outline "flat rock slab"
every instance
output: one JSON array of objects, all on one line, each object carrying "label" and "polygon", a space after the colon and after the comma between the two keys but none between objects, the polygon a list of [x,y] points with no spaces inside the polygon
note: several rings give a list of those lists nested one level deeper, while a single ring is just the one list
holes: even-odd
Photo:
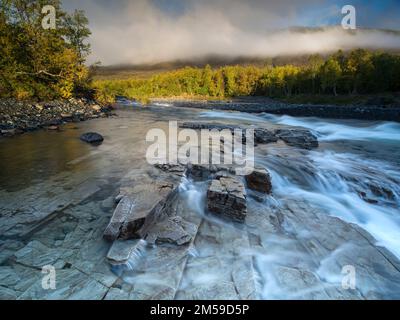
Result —
[{"label": "flat rock slab", "polygon": [[184,220],[181,216],[176,216],[174,217],[170,217],[163,221],[161,221],[150,228],[149,232],[146,238],[146,242],[158,244],[167,243],[177,245],[179,246],[187,244],[191,242],[196,231],[197,227],[193,224]]},{"label": "flat rock slab", "polygon": [[[177,201],[174,201],[174,206],[171,210],[171,216],[159,221],[150,228],[146,241],[141,241],[147,244],[143,251],[139,248],[140,254],[136,255],[138,253],[137,246],[134,241],[116,241],[112,246],[119,250],[110,250],[108,258],[124,260],[132,252],[127,265],[122,267],[123,271],[121,275],[122,285],[118,288],[112,288],[107,294],[105,298],[107,300],[123,299],[136,300],[163,299],[171,300],[175,298],[179,285],[181,282],[183,272],[201,221],[201,219],[192,209],[185,199],[178,197]],[[181,245],[176,244],[171,245],[171,240],[186,242],[190,238],[189,242]],[[169,225],[173,225],[173,232],[163,230],[163,226]],[[175,226],[182,228],[181,232],[176,233]],[[152,241],[159,244],[155,245]]]},{"label": "flat rock slab", "polygon": [[247,213],[246,198],[246,191],[243,182],[239,178],[233,177],[222,177],[218,180],[213,180],[207,192],[207,207],[209,212],[217,215],[226,217],[237,222],[244,222]]},{"label": "flat rock slab", "polygon": [[210,221],[204,220],[200,227],[194,244],[197,254],[189,257],[188,261],[176,298],[180,300],[206,300],[231,299],[240,300],[257,299],[257,294],[255,274],[252,258],[252,253],[247,232],[238,228],[231,224],[226,224],[221,221]]},{"label": "flat rock slab", "polygon": [[135,239],[136,240],[116,240],[111,247],[107,255],[107,259],[110,264],[115,265],[119,265],[126,264],[132,256],[136,253],[141,251],[142,246],[144,246],[143,241]]},{"label": "flat rock slab", "polygon": [[176,195],[176,189],[172,183],[157,181],[152,183],[138,184],[131,188],[125,188],[121,189],[121,199],[113,215],[109,224],[104,232],[104,238],[109,241],[113,241],[117,239],[127,239],[144,238],[147,229],[156,221],[159,220],[170,203],[174,195]]}]

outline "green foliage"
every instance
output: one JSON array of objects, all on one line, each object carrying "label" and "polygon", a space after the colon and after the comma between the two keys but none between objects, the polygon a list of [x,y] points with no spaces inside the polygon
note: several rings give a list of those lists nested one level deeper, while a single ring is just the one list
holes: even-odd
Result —
[{"label": "green foliage", "polygon": [[[89,47],[84,40],[91,34],[87,27],[88,22],[82,11],[77,11],[70,15],[62,11],[60,0],[0,0],[0,97],[15,97],[19,99],[42,99],[67,98],[71,97],[77,87],[85,85],[88,77],[88,70],[84,65],[85,57],[89,51]],[[42,20],[44,16],[41,11],[45,5],[51,5],[55,7],[57,16],[56,29],[45,30],[42,26]]]},{"label": "green foliage", "polygon": [[338,61],[332,57],[326,61],[322,66],[320,70],[321,84],[323,92],[325,92],[327,88],[332,88],[333,92],[336,97],[337,93],[337,87],[338,81],[340,78],[342,74],[342,70]]},{"label": "green foliage", "polygon": [[325,62],[320,55],[312,55],[305,66],[288,65],[273,67],[266,63],[266,67],[259,68],[251,66],[228,66],[220,68],[214,70],[208,65],[203,69],[189,67],[171,72],[167,72],[156,75],[148,79],[110,80],[101,80],[94,83],[98,99],[105,102],[113,100],[116,95],[120,95],[147,102],[149,98],[179,97],[184,98],[204,98],[219,99],[238,96],[263,95],[273,97],[285,97],[321,94],[329,95],[348,94],[358,93],[363,94],[400,91],[400,56],[386,53],[372,53],[362,49],[358,49],[346,54],[340,51],[327,58]]}]

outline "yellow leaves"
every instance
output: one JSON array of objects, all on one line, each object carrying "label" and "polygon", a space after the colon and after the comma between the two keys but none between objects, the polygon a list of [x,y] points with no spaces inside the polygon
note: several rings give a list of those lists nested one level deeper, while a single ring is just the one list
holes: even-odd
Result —
[{"label": "yellow leaves", "polygon": [[32,94],[32,93],[22,88],[17,88],[15,91],[15,97],[19,100],[25,100],[31,98]]}]

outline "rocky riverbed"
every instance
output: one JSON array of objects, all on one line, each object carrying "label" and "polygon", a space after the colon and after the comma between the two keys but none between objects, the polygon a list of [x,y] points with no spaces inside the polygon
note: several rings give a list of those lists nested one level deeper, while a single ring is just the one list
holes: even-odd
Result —
[{"label": "rocky riverbed", "polygon": [[109,116],[111,112],[110,107],[100,105],[93,101],[85,99],[73,99],[62,101],[56,101],[39,103],[29,102],[23,102],[12,99],[0,99],[0,137],[4,136],[8,137],[27,132],[43,128],[49,130],[59,130],[60,125],[70,122],[77,122]]},{"label": "rocky riverbed", "polygon": [[[0,299],[7,299],[266,299],[400,299],[400,222],[397,214],[400,202],[400,151],[398,147],[400,127],[394,123],[326,121],[319,119],[308,119],[177,108],[151,106],[145,109],[119,109],[117,117],[65,125],[61,132],[38,131],[0,141],[1,178],[0,183]],[[256,170],[250,175],[238,176],[227,166],[149,165],[144,156],[148,145],[145,140],[149,128],[161,128],[167,132],[169,120],[178,121],[181,128],[255,128],[259,131],[256,152]],[[42,288],[42,267],[51,265],[56,270],[56,289],[49,290]],[[103,145],[95,146],[80,141],[79,137],[86,132],[100,132],[104,137]],[[343,286],[344,270],[349,266],[355,268],[356,286]],[[375,136],[365,135],[372,130]]]}]

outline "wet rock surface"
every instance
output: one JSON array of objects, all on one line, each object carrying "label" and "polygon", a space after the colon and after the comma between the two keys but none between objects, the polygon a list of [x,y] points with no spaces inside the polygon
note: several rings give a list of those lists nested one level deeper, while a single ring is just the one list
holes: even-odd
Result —
[{"label": "wet rock surface", "polygon": [[[198,299],[230,299],[237,300],[262,299],[400,299],[400,261],[361,227],[333,216],[325,209],[310,203],[290,190],[278,193],[279,182],[274,161],[270,161],[268,168],[274,178],[273,194],[264,194],[261,201],[256,201],[250,196],[244,197],[245,192],[244,177],[235,177],[232,171],[222,166],[194,166],[190,175],[187,166],[162,165],[154,167],[140,161],[141,156],[133,157],[138,148],[139,139],[127,148],[130,137],[120,141],[113,141],[111,147],[105,143],[84,157],[79,157],[73,162],[80,170],[63,171],[40,183],[26,185],[17,191],[0,190],[0,299],[95,299],[99,300]],[[134,232],[138,239],[116,239],[111,243],[103,239],[103,233],[121,202],[128,197],[134,205],[142,204],[143,210],[135,211],[135,205],[123,211],[130,214],[134,226],[138,212],[149,212],[175,188],[177,192],[151,220],[146,214],[140,228]],[[229,189],[239,204],[238,214],[245,203],[246,216],[240,225],[206,212],[207,193],[212,181],[216,181],[216,199],[230,196]],[[282,173],[299,163],[302,172],[316,173],[312,163],[301,157],[309,151],[292,148],[284,148],[272,150],[268,147],[268,158],[276,152],[280,155],[276,160]],[[398,194],[397,189],[376,169],[373,181],[362,179],[362,189],[368,198],[375,197],[388,202]],[[42,267],[49,264],[55,267],[56,275],[56,290],[44,290]],[[356,287],[347,289],[342,286],[343,270],[348,265],[356,269]],[[260,172],[252,179],[256,185],[265,183],[265,171]],[[220,204],[229,215],[232,211],[229,202]],[[143,137],[148,130],[143,130],[138,135]],[[72,140],[85,147],[74,136]],[[299,181],[304,177],[293,175]],[[126,162],[117,162],[126,157]]]},{"label": "wet rock surface", "polygon": [[221,177],[218,179],[212,180],[207,192],[207,208],[209,212],[217,215],[231,219],[237,222],[244,222],[247,213],[246,200],[246,193],[244,185],[240,179],[233,177]]},{"label": "wet rock surface", "polygon": [[311,149],[318,148],[319,145],[317,137],[308,130],[304,129],[280,129],[275,131],[276,136],[283,140],[287,144],[290,146],[297,147],[305,149]]},{"label": "wet rock surface", "polygon": [[173,244],[179,246],[187,244],[191,242],[192,238],[191,234],[195,233],[194,230],[196,230],[196,226],[186,221],[180,216],[174,216],[166,219],[157,223],[152,227],[150,229],[146,237],[146,241],[150,243],[160,244],[165,243]]},{"label": "wet rock surface", "polygon": [[262,193],[269,194],[272,192],[272,186],[271,177],[269,173],[266,169],[259,168],[255,168],[251,174],[246,176],[245,178],[249,189],[257,191]]},{"label": "wet rock surface", "polygon": [[309,150],[317,148],[319,147],[318,139],[310,130],[303,128],[296,128],[272,130],[251,126],[239,126],[210,123],[194,123],[186,122],[181,124],[181,128],[187,128],[195,130],[217,130],[221,132],[224,130],[229,130],[233,135],[235,129],[242,130],[242,140],[245,145],[246,141],[246,129],[254,129],[254,144],[263,144],[276,143],[280,139],[290,146]]},{"label": "wet rock surface", "polygon": [[130,239],[143,237],[152,223],[163,216],[173,198],[176,194],[176,187],[171,183],[160,181],[155,181],[133,186],[132,188],[123,188],[120,193],[122,197],[113,215],[109,224],[104,232],[104,238],[109,241],[120,239]]},{"label": "wet rock surface", "polygon": [[278,136],[273,131],[265,129],[261,129],[259,128],[254,130],[254,139],[255,143],[266,144],[270,143],[274,143],[278,141]]},{"label": "wet rock surface", "polygon": [[88,143],[93,144],[99,144],[103,142],[104,140],[103,136],[98,133],[90,132],[89,132],[80,136],[80,140],[81,140]]}]

